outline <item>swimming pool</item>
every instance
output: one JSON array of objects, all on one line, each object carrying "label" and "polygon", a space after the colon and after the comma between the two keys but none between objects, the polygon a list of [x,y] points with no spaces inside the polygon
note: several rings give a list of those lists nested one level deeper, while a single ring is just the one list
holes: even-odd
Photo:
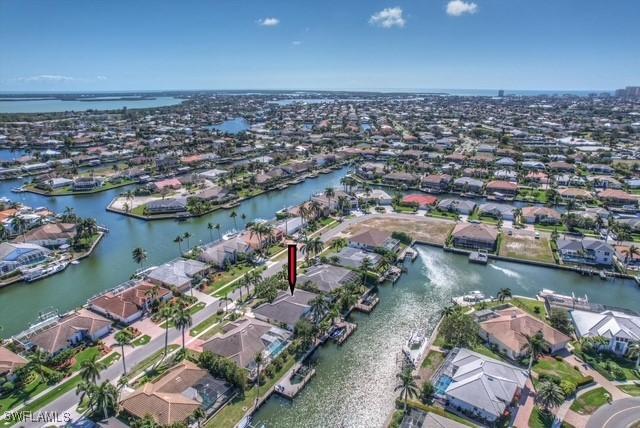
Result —
[{"label": "swimming pool", "polygon": [[444,396],[447,388],[452,383],[453,379],[450,377],[446,375],[442,375],[438,380],[436,383],[435,387],[436,395],[440,396]]},{"label": "swimming pool", "polygon": [[279,340],[275,340],[277,341],[272,342],[267,349],[267,354],[268,352],[270,359],[274,359],[279,356],[282,351],[286,348],[287,343]]}]

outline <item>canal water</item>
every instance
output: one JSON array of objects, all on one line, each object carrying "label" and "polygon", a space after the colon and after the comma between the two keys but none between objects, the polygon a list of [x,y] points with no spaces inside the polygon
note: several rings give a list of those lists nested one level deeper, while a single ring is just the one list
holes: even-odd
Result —
[{"label": "canal water", "polygon": [[418,246],[419,256],[395,286],[387,285],[379,287],[380,303],[370,315],[358,314],[352,316],[359,327],[341,348],[331,343],[315,352],[316,375],[295,400],[290,401],[274,395],[255,415],[252,426],[273,428],[298,427],[382,427],[393,408],[395,380],[398,354],[414,330],[420,329],[430,334],[436,324],[440,310],[450,302],[452,297],[474,290],[479,290],[495,296],[501,287],[510,287],[515,295],[534,296],[541,288],[549,288],[564,293],[588,294],[593,301],[636,309],[640,306],[640,291],[629,280],[604,281],[582,277],[574,273],[507,262],[492,262],[486,266],[469,264],[465,256],[445,252],[438,248]]},{"label": "canal water", "polygon": [[[99,224],[108,227],[111,231],[96,248],[93,254],[76,265],[71,265],[63,272],[30,284],[21,283],[0,288],[0,324],[4,329],[1,333],[6,337],[21,331],[37,318],[39,313],[57,309],[65,311],[83,304],[91,297],[128,279],[138,266],[132,261],[131,252],[136,247],[143,247],[148,253],[148,259],[143,266],[157,265],[179,256],[178,247],[172,241],[178,234],[191,233],[190,244],[195,245],[218,238],[215,229],[212,235],[207,228],[207,223],[220,224],[222,234],[235,227],[234,222],[229,216],[231,210],[222,210],[183,222],[172,220],[145,221],[109,212],[104,209],[115,196],[135,186],[129,186],[91,195],[73,196],[50,198],[29,193],[14,194],[9,190],[22,184],[19,180],[0,182],[0,195],[33,207],[45,206],[56,212],[62,213],[67,206],[74,208],[75,213],[83,217],[95,218]],[[244,227],[244,223],[256,218],[273,219],[275,212],[285,207],[297,204],[309,199],[312,194],[319,192],[330,186],[340,186],[339,181],[347,173],[347,167],[305,181],[281,191],[273,191],[242,202],[235,210],[238,215],[236,219],[238,228]],[[242,214],[246,216],[245,220],[240,219]]]}]

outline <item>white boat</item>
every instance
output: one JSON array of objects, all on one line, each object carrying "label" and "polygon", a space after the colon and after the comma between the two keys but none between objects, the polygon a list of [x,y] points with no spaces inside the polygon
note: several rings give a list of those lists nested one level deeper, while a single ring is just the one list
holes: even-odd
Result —
[{"label": "white boat", "polygon": [[65,261],[52,264],[45,267],[38,267],[30,269],[23,271],[23,280],[27,282],[32,282],[49,276],[62,271],[68,266],[69,262]]},{"label": "white boat", "polygon": [[80,262],[78,260],[74,260],[70,262],[72,265],[78,265]]},{"label": "white boat", "polygon": [[418,331],[416,331],[411,334],[411,336],[408,341],[408,345],[409,349],[414,349],[419,348],[422,343],[423,343],[425,338],[423,334]]},{"label": "white boat", "polygon": [[26,191],[23,187],[14,187],[16,188],[12,188],[11,191],[15,193],[22,193]]},{"label": "white boat", "polygon": [[238,236],[238,232],[235,229],[228,232],[222,236],[222,239],[226,241],[234,238]]}]

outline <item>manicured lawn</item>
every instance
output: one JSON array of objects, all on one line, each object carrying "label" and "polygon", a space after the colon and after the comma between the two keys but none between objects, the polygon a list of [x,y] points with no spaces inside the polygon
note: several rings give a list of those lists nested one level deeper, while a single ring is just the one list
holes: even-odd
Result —
[{"label": "manicured lawn", "polygon": [[135,347],[143,346],[149,343],[151,339],[152,338],[148,335],[144,335],[137,338],[133,341],[132,340],[132,345]]},{"label": "manicured lawn", "polygon": [[610,394],[602,386],[593,390],[587,392],[579,396],[570,407],[570,409],[580,414],[592,414],[600,407],[607,403],[610,398]]},{"label": "manicured lawn", "polygon": [[32,381],[24,386],[21,390],[16,390],[10,395],[1,399],[0,400],[0,413],[8,410],[18,405],[28,399],[37,395],[49,387],[47,384],[40,381],[40,376],[36,375]]},{"label": "manicured lawn", "polygon": [[[452,420],[467,426],[474,426],[468,421],[454,414],[447,411],[442,408],[434,406],[426,405],[416,400],[407,400],[408,408],[412,408],[419,409],[425,412],[429,413],[433,413],[438,415]],[[396,402],[397,405],[403,405],[403,401],[398,399]]]},{"label": "manicured lawn", "polygon": [[533,189],[526,189],[520,188],[517,195],[516,200],[521,201],[536,202],[544,204],[548,201],[547,193],[543,190]]},{"label": "manicured lawn", "polygon": [[224,315],[214,314],[196,326],[190,331],[190,336],[194,337],[198,335],[208,328],[217,323],[223,318]]},{"label": "manicured lawn", "polygon": [[430,351],[426,357],[422,362],[421,367],[426,368],[430,368],[435,369],[443,362],[445,358],[445,354],[441,352],[435,351]]},{"label": "manicured lawn", "polygon": [[[611,380],[640,380],[640,373],[635,368],[635,360],[616,357],[610,354],[604,353],[598,354],[594,352],[588,353],[582,352],[579,345],[576,348],[576,353],[597,371],[608,379]],[[615,368],[620,368],[623,374],[623,376],[616,378],[615,374],[616,372]]]},{"label": "manicured lawn", "polygon": [[478,342],[478,344],[473,347],[473,351],[491,358],[495,359],[499,361],[505,361],[505,357],[504,357],[499,354],[495,352],[486,345],[484,343]]},{"label": "manicured lawn", "polygon": [[394,205],[393,208],[395,212],[412,214],[416,212],[417,212],[417,208],[404,206],[400,205]]},{"label": "manicured lawn", "polygon": [[586,379],[580,372],[564,361],[559,361],[551,357],[541,357],[533,366],[533,371],[540,375],[544,374],[558,377],[563,380],[568,380],[579,386]]},{"label": "manicured lawn", "polygon": [[[129,371],[128,375],[130,379],[134,378],[135,376],[139,374],[143,371],[152,366],[161,360],[164,356],[164,348],[163,348],[142,361],[137,365]],[[168,354],[179,348],[180,346],[176,344],[169,344],[168,349]]]},{"label": "manicured lawn", "polygon": [[480,310],[482,308],[492,308],[503,305],[511,305],[519,308],[540,319],[544,320],[545,314],[545,310],[544,303],[540,301],[532,299],[525,299],[516,297],[511,299],[503,301],[502,303],[498,301],[477,305],[476,306],[476,310]]},{"label": "manicured lawn", "polygon": [[498,220],[492,217],[484,215],[479,215],[478,211],[476,210],[468,217],[469,221],[474,220],[489,224],[496,225],[498,222]]},{"label": "manicured lawn", "polygon": [[[553,415],[549,415],[545,413],[540,409],[538,407],[534,407],[529,419],[528,424],[529,428],[549,428],[552,426],[554,418]],[[562,421],[561,428],[573,428],[572,425]]]},{"label": "manicured lawn", "polygon": [[640,396],[640,383],[634,383],[636,384],[621,385],[617,387],[627,394],[634,396]]},{"label": "manicured lawn", "polygon": [[[203,302],[199,302],[194,305],[190,307],[188,311],[190,315],[193,315],[206,307],[206,304]],[[172,319],[167,322],[169,323],[169,327],[172,328],[174,327],[174,323]],[[158,325],[162,328],[165,328],[165,321]]]},{"label": "manicured lawn", "polygon": [[[244,392],[243,396],[239,395],[233,398],[206,426],[212,428],[221,427],[231,427],[236,425],[243,417],[248,409],[251,409],[255,402],[257,391],[256,387]],[[260,387],[261,395],[273,387],[282,376],[293,367],[296,359],[290,356],[281,369],[274,377],[269,379],[265,384]]]},{"label": "manicured lawn", "polygon": [[112,352],[112,353],[102,360],[101,361],[106,367],[110,367],[112,365],[121,358],[121,357],[120,353],[116,352]]},{"label": "manicured lawn", "polygon": [[[211,295],[217,295],[218,291],[230,282],[236,279],[245,274],[253,268],[253,266],[246,264],[237,264],[239,265],[232,266],[226,271],[218,272],[213,274],[212,281],[207,287],[206,292]],[[224,291],[232,291],[230,288]]]},{"label": "manicured lawn", "polygon": [[271,257],[280,252],[285,250],[287,248],[283,245],[273,245],[269,248],[268,252],[268,256]]},{"label": "manicured lawn", "polygon": [[458,220],[459,216],[458,214],[451,212],[442,211],[435,209],[428,211],[426,215],[430,217],[441,218],[456,220]]},{"label": "manicured lawn", "polygon": [[83,362],[91,359],[100,354],[100,349],[96,346],[87,348],[80,352],[76,354],[74,358],[75,358],[76,362],[72,368],[72,371],[80,370],[81,366]]}]

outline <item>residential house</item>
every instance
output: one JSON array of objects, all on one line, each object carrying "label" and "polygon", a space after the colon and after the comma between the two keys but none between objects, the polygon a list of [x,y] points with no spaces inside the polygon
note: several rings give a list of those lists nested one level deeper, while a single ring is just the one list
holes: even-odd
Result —
[{"label": "residential house", "polygon": [[25,233],[21,239],[24,242],[30,243],[49,248],[55,248],[65,244],[69,244],[72,239],[76,236],[76,224],[70,223],[48,223],[33,229]]},{"label": "residential house", "polygon": [[538,206],[533,206],[529,207],[525,207],[521,209],[521,218],[524,222],[532,224],[559,224],[561,221],[561,214],[557,211],[551,208]]},{"label": "residential house", "polygon": [[236,235],[233,239],[218,241],[204,248],[198,258],[201,261],[220,268],[235,264],[242,255],[249,256],[254,252],[253,248],[240,237]]},{"label": "residential house", "polygon": [[452,182],[452,177],[447,174],[431,174],[423,177],[421,185],[424,190],[431,193],[440,193],[444,192],[448,190]]},{"label": "residential house", "polygon": [[353,270],[338,266],[327,264],[319,264],[310,267],[304,274],[298,276],[298,284],[315,292],[329,293],[346,285],[356,282],[359,278],[359,274]]},{"label": "residential house", "polygon": [[299,289],[292,295],[287,291],[280,291],[275,299],[271,302],[264,303],[253,310],[255,317],[261,320],[281,326],[292,331],[299,320],[309,317],[311,308],[310,303],[318,294]]},{"label": "residential house", "polygon": [[461,177],[453,180],[453,186],[455,190],[460,192],[467,193],[474,193],[478,194],[482,193],[484,182],[480,179],[469,177]]},{"label": "residential house", "polygon": [[436,205],[438,200],[435,196],[420,194],[413,194],[409,195],[403,196],[402,203],[408,205],[417,205],[419,208],[424,209]]},{"label": "residential house", "polygon": [[611,266],[613,263],[615,251],[609,244],[603,241],[591,238],[576,239],[572,238],[559,238],[557,242],[558,251],[563,262],[568,263],[572,263],[601,266]]},{"label": "residential house", "polygon": [[419,185],[420,177],[416,176],[416,175],[404,172],[392,172],[383,176],[383,180],[387,183],[397,185],[402,185],[410,187],[411,186],[416,186],[418,183]]},{"label": "residential house", "polygon": [[338,264],[352,269],[359,269],[362,265],[363,259],[368,258],[372,269],[377,270],[383,262],[383,257],[379,254],[352,247],[346,247],[336,254]]},{"label": "residential house", "polygon": [[479,323],[479,333],[481,337],[511,359],[516,360],[528,355],[530,351],[527,337],[531,337],[542,331],[545,352],[553,354],[563,350],[572,338],[548,325],[542,321],[515,307],[505,309],[493,312],[493,316]]},{"label": "residential house", "polygon": [[518,191],[518,187],[515,183],[507,181],[498,180],[494,180],[487,183],[486,188],[486,194],[498,197],[503,196],[512,197],[516,196]]},{"label": "residential house", "polygon": [[567,200],[574,200],[587,201],[593,199],[593,195],[588,191],[584,189],[578,188],[574,188],[568,187],[570,188],[564,188],[558,189],[558,193],[562,199]]},{"label": "residential house", "polygon": [[0,277],[14,272],[19,269],[28,267],[46,261],[50,254],[50,250],[35,244],[27,243],[16,243],[2,242],[0,245]]},{"label": "residential house", "polygon": [[187,210],[187,203],[186,198],[167,198],[169,199],[155,200],[151,201],[144,205],[144,209],[146,213],[150,215],[165,214],[183,212]]},{"label": "residential house", "polygon": [[391,237],[391,233],[381,230],[368,228],[368,229],[349,238],[349,245],[353,247],[363,249],[369,251],[374,252],[378,249],[383,249],[387,251],[396,252],[400,249],[400,242],[396,239]]},{"label": "residential house", "polygon": [[457,223],[452,233],[453,245],[456,247],[474,249],[482,249],[490,251],[495,251],[497,239],[499,234],[496,228],[484,224],[476,223]]},{"label": "residential house", "polygon": [[197,281],[205,275],[209,269],[208,265],[200,261],[180,258],[166,263],[154,269],[148,273],[146,279],[153,283],[169,288],[175,287],[179,290],[183,292],[191,288],[193,282]]},{"label": "residential house", "polygon": [[632,195],[624,191],[616,189],[607,189],[598,193],[598,198],[602,201],[609,205],[614,206],[618,206],[631,205],[637,207],[638,205],[638,198],[636,195]]},{"label": "residential house", "polygon": [[640,317],[612,310],[606,310],[600,313],[578,310],[571,310],[570,315],[578,338],[587,337],[602,337],[608,340],[608,344],[603,347],[619,355],[624,355],[627,353],[629,344],[640,340]]},{"label": "residential house", "polygon": [[478,213],[481,215],[489,216],[493,217],[497,219],[510,220],[514,219],[516,207],[507,204],[491,203],[484,203],[479,205],[478,209]]},{"label": "residential house", "polygon": [[470,214],[475,210],[476,204],[473,200],[463,199],[444,199],[439,201],[437,207],[442,211],[452,212],[460,214]]},{"label": "residential house", "polygon": [[125,324],[130,324],[139,319],[150,309],[150,305],[154,300],[161,301],[168,301],[172,296],[172,292],[165,288],[145,282],[136,283],[131,280],[122,287],[109,291],[93,299],[88,302],[89,308],[109,318],[116,320]]},{"label": "residential house", "polygon": [[28,362],[28,360],[19,355],[16,354],[7,348],[0,345],[0,376],[4,377],[10,375],[18,369],[25,366]]}]

